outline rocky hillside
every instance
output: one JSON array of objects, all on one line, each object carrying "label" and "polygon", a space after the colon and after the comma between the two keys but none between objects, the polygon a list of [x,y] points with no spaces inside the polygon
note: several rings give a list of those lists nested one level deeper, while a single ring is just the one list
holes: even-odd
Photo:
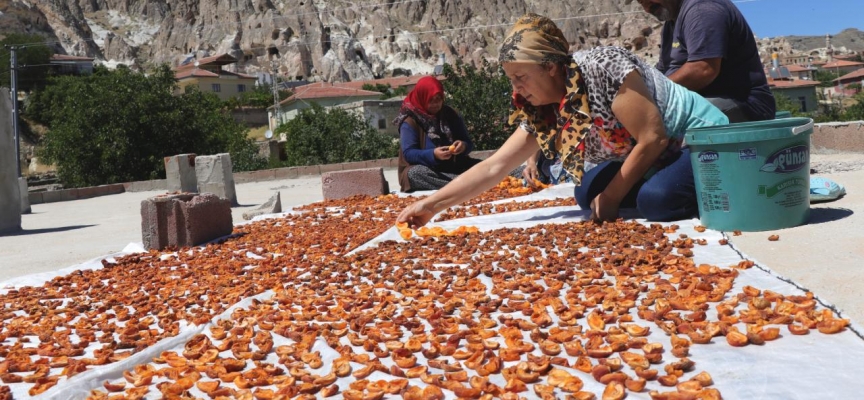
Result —
[{"label": "rocky hillside", "polygon": [[[833,48],[846,52],[857,52],[864,51],[864,32],[854,28],[850,28],[842,31],[836,34],[832,34],[831,42]],[[803,52],[818,48],[825,47],[826,40],[824,36],[786,36],[785,40],[790,43],[793,49]]]},{"label": "rocky hillside", "polygon": [[638,3],[628,0],[617,2],[593,0],[554,1],[524,0],[218,0],[0,0],[0,33],[12,31],[37,33],[56,42],[56,52],[95,57],[109,65],[121,63],[137,68],[165,62],[175,65],[193,53],[199,56],[229,53],[239,59],[238,70],[250,73],[277,67],[282,75],[292,77],[315,77],[330,81],[358,80],[386,76],[399,69],[421,72],[431,71],[442,53],[449,62],[457,58],[474,63],[497,56],[497,46],[511,23],[521,14],[530,11],[556,18],[575,48],[604,44],[622,45],[649,59],[656,58],[659,23],[642,12]]}]

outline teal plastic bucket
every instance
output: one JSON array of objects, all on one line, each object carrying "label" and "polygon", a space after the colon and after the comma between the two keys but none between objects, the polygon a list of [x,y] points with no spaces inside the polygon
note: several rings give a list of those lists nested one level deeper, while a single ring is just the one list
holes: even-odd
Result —
[{"label": "teal plastic bucket", "polygon": [[790,111],[777,111],[775,114],[775,119],[788,118],[792,117],[792,115]]},{"label": "teal plastic bucket", "polygon": [[805,224],[809,216],[810,137],[813,131],[813,120],[808,118],[785,118],[773,120],[733,124],[724,126],[689,129],[684,137],[690,147],[701,221],[703,225],[712,229],[727,231],[759,231],[781,229]]}]

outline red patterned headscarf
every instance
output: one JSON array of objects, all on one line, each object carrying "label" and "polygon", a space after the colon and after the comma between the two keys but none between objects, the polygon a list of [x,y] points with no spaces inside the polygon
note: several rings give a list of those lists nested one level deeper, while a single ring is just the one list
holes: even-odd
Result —
[{"label": "red patterned headscarf", "polygon": [[419,127],[432,141],[437,146],[450,145],[453,141],[453,134],[449,124],[459,118],[451,108],[446,105],[435,115],[429,114],[428,107],[430,100],[437,95],[445,93],[443,85],[438,79],[427,75],[419,80],[414,88],[403,101],[399,115],[393,122],[398,127],[406,117],[410,117],[415,120]]},{"label": "red patterned headscarf", "polygon": [[416,113],[420,112],[429,118],[434,118],[428,111],[428,104],[433,97],[438,94],[443,94],[444,90],[443,84],[437,79],[431,76],[427,76],[420,79],[414,88],[403,101],[402,107],[407,107]]}]

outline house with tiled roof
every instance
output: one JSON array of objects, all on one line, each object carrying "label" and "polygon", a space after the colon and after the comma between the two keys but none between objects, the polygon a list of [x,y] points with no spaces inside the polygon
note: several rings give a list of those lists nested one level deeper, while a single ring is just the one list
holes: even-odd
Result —
[{"label": "house with tiled roof", "polygon": [[770,89],[775,96],[782,95],[788,98],[798,105],[800,112],[809,112],[816,111],[818,107],[817,89],[819,82],[810,80],[790,79],[769,79],[768,83]]},{"label": "house with tiled roof", "polygon": [[354,81],[339,83],[340,86],[361,89],[366,85],[375,86],[380,85],[385,86],[389,86],[394,89],[404,88],[406,93],[410,92],[416,85],[420,79],[426,76],[432,76],[440,80],[445,78],[441,75],[414,75],[410,76],[400,76],[370,80],[358,81]]},{"label": "house with tiled roof", "polygon": [[49,60],[49,64],[52,68],[52,73],[58,75],[88,75],[92,73],[94,65],[93,66],[94,59],[90,57],[85,57],[57,54],[53,54]]},{"label": "house with tiled roof", "polygon": [[842,76],[832,81],[834,84],[836,92],[843,91],[847,95],[852,95],[861,92],[861,87],[864,86],[864,68],[862,68]]},{"label": "house with tiled roof", "polygon": [[839,60],[835,60],[822,65],[820,69],[836,73],[842,75],[850,73],[864,67],[864,63],[855,61]]},{"label": "house with tiled roof", "polygon": [[324,82],[316,82],[294,88],[294,93],[289,97],[278,103],[278,111],[279,119],[277,124],[273,113],[276,109],[272,106],[268,108],[271,118],[274,123],[270,125],[275,129],[275,125],[282,124],[295,118],[301,110],[308,108],[315,104],[328,108],[366,100],[378,100],[383,95],[379,92],[344,86],[344,83],[335,84]]},{"label": "house with tiled roof", "polygon": [[240,96],[244,93],[253,89],[257,79],[256,77],[226,70],[222,67],[238,62],[235,58],[227,54],[197,59],[191,59],[174,69],[179,88],[178,91],[181,93],[191,86],[197,87],[203,92],[210,92],[216,94],[220,99],[225,100]]},{"label": "house with tiled roof", "polygon": [[806,66],[797,64],[787,65],[786,67],[790,74],[792,78],[802,80],[815,80],[815,71],[817,71],[817,68],[811,66],[811,67]]}]

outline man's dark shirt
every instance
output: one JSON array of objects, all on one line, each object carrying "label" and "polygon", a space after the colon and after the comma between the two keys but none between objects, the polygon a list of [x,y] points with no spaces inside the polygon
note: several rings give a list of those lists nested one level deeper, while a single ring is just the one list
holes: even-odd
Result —
[{"label": "man's dark shirt", "polygon": [[668,77],[687,62],[715,58],[722,58],[720,72],[713,82],[696,92],[705,97],[731,98],[740,101],[742,107],[752,120],[760,120],[773,119],[776,107],[773,95],[769,89],[753,33],[740,11],[728,0],[683,0],[677,20],[666,22],[663,29],[660,60],[656,67]]}]

